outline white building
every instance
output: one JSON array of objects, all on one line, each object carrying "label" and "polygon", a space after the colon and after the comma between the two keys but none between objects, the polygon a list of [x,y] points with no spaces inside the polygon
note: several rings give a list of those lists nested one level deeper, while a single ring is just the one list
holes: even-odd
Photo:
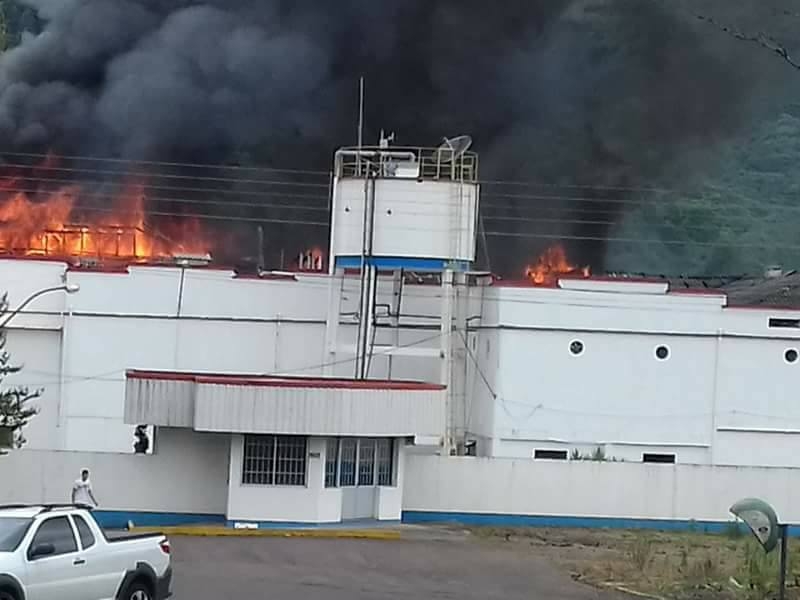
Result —
[{"label": "white building", "polygon": [[[474,253],[475,172],[463,170],[455,177],[429,173],[432,155],[413,154],[419,169],[403,179],[403,163],[390,177],[377,177],[372,195],[363,193],[365,180],[345,153],[337,158],[331,273],[244,277],[209,267],[134,265],[113,273],[46,260],[0,259],[0,279],[14,306],[35,291],[64,284],[80,285],[80,293],[42,295],[8,323],[8,350],[24,370],[7,381],[44,388],[40,413],[25,431],[28,453],[85,452],[104,465],[98,453],[132,453],[134,425],[156,427],[151,461],[160,478],[180,468],[174,480],[226,490],[204,509],[234,522],[327,523],[356,518],[399,519],[403,509],[404,466],[409,454],[459,454],[552,461],[600,452],[607,460],[800,468],[800,410],[794,390],[800,376],[800,310],[729,307],[721,291],[671,290],[667,281],[562,278],[555,287],[500,283],[466,271]],[[366,260],[353,240],[371,217],[375,242]],[[408,269],[430,273],[431,284],[409,284]],[[365,277],[346,271],[364,262]],[[390,158],[405,161],[402,151]]]}]

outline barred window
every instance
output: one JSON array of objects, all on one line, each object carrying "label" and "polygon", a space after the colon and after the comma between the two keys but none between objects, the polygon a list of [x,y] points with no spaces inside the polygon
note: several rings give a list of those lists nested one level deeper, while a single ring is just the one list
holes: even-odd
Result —
[{"label": "barred window", "polygon": [[359,456],[359,466],[358,485],[363,486],[370,486],[374,485],[375,455],[375,440],[369,439],[360,439]]},{"label": "barred window", "polygon": [[327,440],[326,447],[325,480],[325,487],[337,487],[337,481],[339,461],[339,447],[340,443],[339,439],[332,438]]},{"label": "barred window", "polygon": [[340,478],[340,485],[343,487],[356,486],[356,458],[357,440],[351,438],[341,440],[341,455]]},{"label": "barred window", "polygon": [[244,445],[242,483],[250,485],[280,485],[303,486],[306,482],[306,468],[307,442],[306,437],[255,435],[246,435]]},{"label": "barred window", "polygon": [[245,436],[242,484],[265,485],[272,485],[274,481],[274,462],[275,436],[261,436],[250,435]]},{"label": "barred window", "polygon": [[388,486],[392,485],[393,474],[392,470],[393,458],[393,439],[389,438],[383,438],[378,440],[377,445],[377,484],[380,486]]}]

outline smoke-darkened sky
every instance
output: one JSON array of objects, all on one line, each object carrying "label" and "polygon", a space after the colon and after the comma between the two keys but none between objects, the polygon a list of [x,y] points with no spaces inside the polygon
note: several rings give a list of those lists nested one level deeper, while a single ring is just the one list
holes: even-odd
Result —
[{"label": "smoke-darkened sky", "polygon": [[[482,161],[482,177],[489,180],[523,180],[554,184],[578,184],[604,208],[604,221],[618,219],[625,203],[603,203],[608,194],[597,186],[637,187],[698,168],[716,143],[737,134],[754,120],[753,93],[767,79],[776,76],[753,49],[707,28],[661,0],[421,0],[397,2],[346,0],[16,0],[37,10],[44,23],[41,34],[24,36],[22,43],[0,57],[0,136],[4,149],[170,161],[222,162],[247,149],[258,148],[257,158],[269,166],[327,170],[335,147],[354,143],[359,76],[367,78],[366,137],[376,142],[379,129],[396,131],[398,144],[437,145],[445,135],[471,134]],[[488,230],[601,238],[608,226],[587,224],[575,214],[576,204],[527,197],[515,199],[507,187],[485,185],[486,203],[498,196],[508,208],[503,222],[485,224]],[[541,248],[547,240],[513,236],[490,238],[493,267],[514,271],[521,259]],[[593,239],[569,244],[577,260],[602,267],[605,244]],[[542,223],[512,220],[541,201],[549,218]]]}]

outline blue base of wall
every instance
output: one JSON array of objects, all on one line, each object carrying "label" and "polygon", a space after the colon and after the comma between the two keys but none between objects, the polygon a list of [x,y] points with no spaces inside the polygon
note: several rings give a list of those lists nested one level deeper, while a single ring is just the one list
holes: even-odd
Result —
[{"label": "blue base of wall", "polygon": [[126,529],[129,521],[140,527],[159,527],[197,525],[220,525],[233,528],[235,523],[245,523],[258,529],[373,529],[388,527],[396,527],[401,521],[379,521],[368,519],[351,520],[333,523],[258,521],[260,522],[227,520],[225,515],[215,514],[171,513],[124,511],[111,511],[98,509],[92,512],[100,526],[106,529]]},{"label": "blue base of wall", "polygon": [[[743,533],[748,530],[743,523],[736,524],[733,520],[727,522],[714,521],[616,518],[610,517],[585,517],[499,514],[485,513],[434,512],[422,511],[403,511],[402,522],[412,524],[456,524],[463,525],[520,528],[525,527],[534,527],[600,529],[630,529],[672,531],[689,531],[718,534],[729,532],[732,527],[737,526]],[[789,525],[789,536],[800,537],[800,525]]]},{"label": "blue base of wall", "polygon": [[150,512],[94,510],[93,515],[101,527],[108,529],[125,529],[130,520],[137,526],[151,527],[168,526],[199,525],[220,525],[226,522],[225,515],[213,514],[171,513]]},{"label": "blue base of wall", "polygon": [[[395,527],[400,523],[415,524],[451,524],[513,528],[522,527],[578,528],[591,529],[630,529],[672,531],[690,531],[706,533],[727,533],[735,525],[733,521],[711,521],[621,518],[605,517],[586,517],[447,512],[415,511],[403,511],[401,521],[354,520],[337,523],[325,523],[258,521],[234,521],[240,523],[246,523],[259,529],[351,529]],[[222,525],[233,528],[235,522],[227,520],[225,515],[215,514],[174,513],[95,510],[93,514],[100,525],[108,529],[125,529],[131,520],[135,525],[147,527],[199,525]],[[800,525],[789,525],[789,536],[800,537]],[[743,531],[748,531],[742,523],[737,526]]]}]

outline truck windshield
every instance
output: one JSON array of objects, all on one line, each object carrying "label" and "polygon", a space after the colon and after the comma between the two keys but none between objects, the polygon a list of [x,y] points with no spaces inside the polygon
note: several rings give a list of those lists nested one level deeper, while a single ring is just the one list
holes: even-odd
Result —
[{"label": "truck windshield", "polygon": [[32,520],[28,518],[0,517],[0,552],[12,552],[17,548],[25,535]]}]

